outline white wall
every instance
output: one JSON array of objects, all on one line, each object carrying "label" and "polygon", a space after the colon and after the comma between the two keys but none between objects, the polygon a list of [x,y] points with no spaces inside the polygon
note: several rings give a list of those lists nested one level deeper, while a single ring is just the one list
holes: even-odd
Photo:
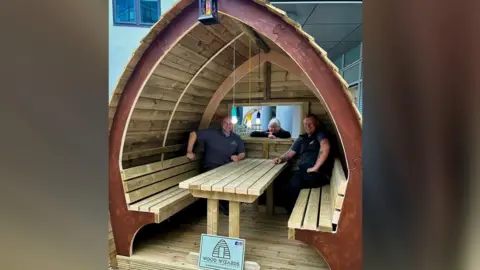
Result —
[{"label": "white wall", "polygon": [[[149,32],[149,28],[144,27],[124,26],[113,26],[113,0],[108,0],[109,2],[109,97],[110,97],[117,83],[119,78],[128,62],[135,49],[139,46],[140,40]],[[175,1],[176,0],[161,0],[161,12],[162,14],[170,9]]]}]

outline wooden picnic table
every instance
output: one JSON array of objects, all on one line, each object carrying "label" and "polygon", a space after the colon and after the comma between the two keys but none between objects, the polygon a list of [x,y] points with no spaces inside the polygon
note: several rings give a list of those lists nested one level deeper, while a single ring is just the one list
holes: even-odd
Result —
[{"label": "wooden picnic table", "polygon": [[267,190],[267,212],[273,213],[273,180],[287,167],[286,163],[275,165],[271,159],[257,159],[247,158],[237,162],[232,162],[179,183],[179,188],[189,189],[193,197],[207,198],[207,234],[217,235],[218,231],[218,214],[219,200],[224,200],[229,201],[229,236],[238,238],[240,230],[240,202],[253,203]]}]

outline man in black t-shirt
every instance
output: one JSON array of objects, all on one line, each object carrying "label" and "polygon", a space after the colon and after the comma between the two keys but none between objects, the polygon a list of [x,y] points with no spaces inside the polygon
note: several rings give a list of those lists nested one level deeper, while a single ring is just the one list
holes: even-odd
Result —
[{"label": "man in black t-shirt", "polygon": [[301,189],[308,188],[317,188],[329,184],[331,172],[333,167],[333,159],[330,154],[330,143],[326,132],[319,129],[319,120],[313,115],[309,115],[304,118],[303,122],[306,133],[300,136],[286,153],[279,157],[274,159],[275,164],[279,164],[288,161],[296,157],[292,170],[293,174],[284,187],[283,191],[285,200],[285,206],[290,214],[293,209],[297,198]]}]

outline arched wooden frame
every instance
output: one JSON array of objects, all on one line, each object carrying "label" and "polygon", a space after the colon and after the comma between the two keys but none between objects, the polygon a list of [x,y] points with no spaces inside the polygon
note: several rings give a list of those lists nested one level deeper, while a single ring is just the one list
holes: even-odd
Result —
[{"label": "arched wooden frame", "polygon": [[218,88],[209,102],[202,117],[199,128],[207,128],[210,124],[212,118],[220,103],[231,89],[233,85],[237,83],[249,73],[249,69],[254,69],[268,61],[281,67],[296,76],[321,100],[321,95],[312,84],[310,80],[300,68],[292,59],[274,51],[270,51],[269,53],[261,53],[254,56],[241,65],[235,70],[235,74],[230,74]]},{"label": "arched wooden frame", "polygon": [[[280,16],[269,11],[265,6],[246,0],[218,0],[218,11],[244,23],[274,42],[288,54],[298,65],[316,88],[315,95],[323,99],[337,129],[345,152],[347,166],[349,170],[349,181],[337,234],[307,231],[296,231],[296,238],[313,246],[324,258],[332,269],[361,269],[362,255],[362,210],[361,206],[362,164],[361,126],[356,111],[335,74],[322,57],[296,29],[284,21]],[[196,4],[191,0],[182,0],[175,6],[182,11],[160,32],[138,62],[125,87],[112,122],[109,139],[109,201],[111,220],[118,255],[131,256],[133,238],[138,230],[145,225],[154,222],[154,214],[148,213],[128,211],[120,174],[123,143],[129,121],[137,100],[144,86],[158,64],[173,46],[198,23],[197,19],[198,15]]]}]

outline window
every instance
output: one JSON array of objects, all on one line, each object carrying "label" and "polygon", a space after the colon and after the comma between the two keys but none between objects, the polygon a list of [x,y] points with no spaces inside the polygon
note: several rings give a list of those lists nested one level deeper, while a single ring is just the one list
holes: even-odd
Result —
[{"label": "window", "polygon": [[345,54],[345,61],[344,65],[345,67],[360,59],[361,57],[361,44],[358,44],[356,47],[350,50],[346,53]]},{"label": "window", "polygon": [[114,25],[131,25],[150,26],[154,24],[158,21],[160,14],[160,0],[113,0],[113,7]]},{"label": "window", "polygon": [[349,84],[357,83],[361,78],[360,68],[361,62],[347,68],[343,70],[343,74],[342,75],[343,77],[347,82]]}]

